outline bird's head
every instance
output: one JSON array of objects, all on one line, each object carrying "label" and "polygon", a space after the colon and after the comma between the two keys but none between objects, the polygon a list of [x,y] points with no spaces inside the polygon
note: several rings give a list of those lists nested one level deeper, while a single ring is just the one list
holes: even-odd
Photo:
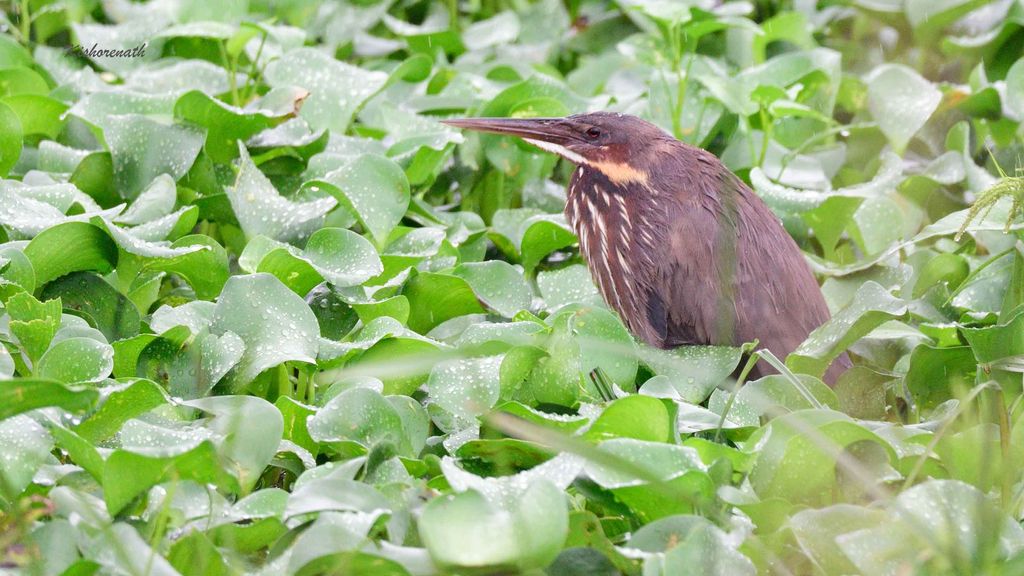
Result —
[{"label": "bird's head", "polygon": [[646,182],[648,176],[642,167],[641,159],[656,142],[670,137],[658,127],[634,116],[605,112],[595,112],[559,118],[533,118],[525,119],[503,118],[473,118],[444,120],[445,124],[460,128],[519,137],[544,150],[558,155],[575,164],[599,170],[615,183]]}]

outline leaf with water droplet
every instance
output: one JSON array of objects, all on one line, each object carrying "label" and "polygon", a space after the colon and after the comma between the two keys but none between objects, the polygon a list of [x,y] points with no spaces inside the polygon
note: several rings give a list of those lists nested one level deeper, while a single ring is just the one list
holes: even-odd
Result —
[{"label": "leaf with water droplet", "polygon": [[39,377],[66,383],[91,383],[101,381],[111,374],[113,367],[113,348],[108,344],[97,341],[91,338],[76,337],[55,342],[40,359],[36,371]]},{"label": "leaf with water droplet", "polygon": [[13,504],[8,498],[16,498],[29,484],[53,448],[53,440],[50,434],[36,421],[25,415],[18,415],[0,421],[0,474],[0,479],[4,480],[5,488],[2,498],[7,507]]},{"label": "leaf with water droplet", "polygon": [[652,522],[642,527],[631,536],[628,546],[651,554],[644,563],[645,574],[652,567],[660,568],[663,574],[674,574],[688,572],[719,576],[755,576],[758,572],[753,562],[737,549],[737,541],[709,520],[698,515],[676,515]]},{"label": "leaf with water droplet", "polygon": [[74,432],[91,443],[97,444],[115,435],[124,423],[157,407],[168,403],[169,399],[166,392],[153,381],[145,379],[137,379],[111,385],[102,389],[103,400],[98,409],[73,428]]},{"label": "leaf with water droplet", "polygon": [[787,366],[794,371],[821,377],[831,362],[855,341],[886,321],[901,317],[907,313],[907,302],[893,296],[885,288],[873,281],[868,281],[859,288],[852,302],[820,327],[811,332],[807,339],[786,359]]},{"label": "leaf with water droplet", "polygon": [[59,298],[64,308],[75,311],[92,322],[95,327],[101,331],[109,342],[135,336],[139,332],[141,325],[140,314],[133,303],[100,277],[92,272],[75,272],[49,283],[40,294],[44,300]]},{"label": "leaf with water droplet", "polygon": [[[21,413],[44,407],[55,406],[71,413],[79,413],[91,409],[98,397],[97,391],[87,388],[70,387],[55,381],[28,379],[13,379],[0,384],[0,421]],[[0,366],[3,362],[3,355],[7,350],[0,345]]]},{"label": "leaf with water droplet", "polygon": [[[30,261],[35,272],[37,286],[41,286],[54,279],[74,271],[83,270],[92,270],[102,273],[109,273],[118,261],[117,245],[103,229],[86,222],[65,222],[41,232],[24,249],[24,254]],[[67,246],[75,246],[75,251],[68,250]]]},{"label": "leaf with water droplet", "polygon": [[479,299],[490,308],[507,318],[511,318],[521,310],[529,309],[532,298],[530,286],[523,277],[521,270],[503,261],[495,261],[465,263],[458,266],[452,271],[452,275],[465,279]]},{"label": "leaf with water droplet", "polygon": [[202,484],[211,483],[228,493],[237,493],[240,489],[236,478],[223,469],[214,444],[208,440],[203,440],[189,449],[170,455],[149,455],[122,449],[114,450],[106,459],[103,470],[103,496],[110,514],[117,514],[154,485],[170,481],[191,480]]},{"label": "leaf with water droplet", "polygon": [[303,300],[269,274],[255,274],[246,276],[235,276],[228,280],[217,302],[210,332],[219,335],[229,331],[238,335],[245,344],[245,352],[229,377],[235,388],[244,386],[265,370],[287,361],[314,363],[317,355],[319,330],[316,318]]},{"label": "leaf with water droplet", "polygon": [[280,195],[268,178],[256,167],[244,146],[238,143],[240,157],[238,175],[234,184],[226,189],[232,208],[243,230],[248,237],[263,235],[284,242],[294,241],[307,237],[323,223],[323,217],[338,203],[334,198],[328,197],[302,202],[294,202]]},{"label": "leaf with water droplet", "polygon": [[346,133],[351,119],[362,103],[383,86],[387,80],[387,75],[381,72],[368,71],[340,61],[321,51],[307,47],[302,47],[290,51],[268,65],[264,73],[268,84],[273,87],[284,86],[301,86],[311,94],[303,104],[300,114],[314,129],[327,128],[339,134]]},{"label": "leaf with water droplet", "polygon": [[365,452],[382,443],[391,443],[402,455],[415,456],[411,452],[411,444],[403,428],[402,419],[397,410],[379,392],[363,387],[355,387],[346,390],[333,398],[306,422],[312,439],[323,444],[333,444],[339,449],[350,451],[354,444],[358,452]]},{"label": "leaf with water droplet", "polygon": [[[852,490],[856,494],[868,487],[850,482],[850,473],[836,462],[841,459],[852,460],[852,465],[866,466],[869,461],[878,458],[879,482],[887,474],[895,479],[897,472],[888,466],[895,462],[896,455],[892,447],[879,436],[842,413],[829,410],[802,410],[776,418],[755,432],[745,443],[745,450],[758,454],[749,480],[757,494],[763,498],[779,497],[793,503],[819,504],[832,501],[837,490]],[[863,457],[864,463],[858,462]]]},{"label": "leaf with water droplet", "polygon": [[867,105],[873,117],[898,154],[902,154],[913,137],[924,125],[938,106],[942,98],[942,94],[934,85],[912,69],[898,64],[883,64],[866,77],[868,85],[868,100]]},{"label": "leaf with water droplet", "polygon": [[373,238],[378,246],[385,246],[391,232],[404,216],[409,206],[410,200],[409,182],[401,168],[392,161],[384,157],[371,154],[364,154],[325,175],[322,180],[331,186],[327,190],[356,215],[360,222]]},{"label": "leaf with water droplet", "polygon": [[283,433],[283,419],[278,409],[262,398],[235,395],[237,396],[215,396],[188,401],[183,403],[213,415],[210,419],[202,421],[202,425],[213,432],[213,440],[220,455],[230,463],[225,468],[236,476],[243,491],[248,491],[253,487],[277,451]]}]

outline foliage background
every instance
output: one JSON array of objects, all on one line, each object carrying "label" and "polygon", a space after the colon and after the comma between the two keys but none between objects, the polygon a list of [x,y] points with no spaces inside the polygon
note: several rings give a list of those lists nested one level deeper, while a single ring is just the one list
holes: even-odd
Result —
[{"label": "foliage background", "polygon": [[[1024,570],[1021,371],[1024,344],[1024,256],[1017,225],[1024,112],[1024,4],[1019,0],[868,0],[717,3],[710,0],[463,0],[225,1],[22,0],[0,4],[0,448],[0,562],[6,572],[37,574],[755,574],[1016,574]],[[835,317],[786,360],[783,374],[735,387],[739,349],[695,347],[664,354],[637,344],[597,295],[561,213],[570,165],[510,139],[458,133],[436,122],[447,116],[551,116],[597,109],[634,113],[718,155],[766,200],[809,256]],[[844,349],[858,364],[833,391],[816,377]],[[140,58],[88,57],[66,48],[129,49],[146,43]]]}]

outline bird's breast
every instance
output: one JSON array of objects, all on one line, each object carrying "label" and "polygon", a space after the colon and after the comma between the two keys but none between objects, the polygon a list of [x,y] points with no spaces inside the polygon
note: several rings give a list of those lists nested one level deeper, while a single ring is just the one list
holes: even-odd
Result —
[{"label": "bird's breast", "polygon": [[565,211],[566,217],[579,239],[580,251],[603,298],[620,316],[632,330],[631,319],[643,315],[644,285],[651,271],[651,248],[654,243],[653,227],[648,214],[638,208],[626,187],[616,185],[599,175],[580,167],[575,172],[569,187]]}]

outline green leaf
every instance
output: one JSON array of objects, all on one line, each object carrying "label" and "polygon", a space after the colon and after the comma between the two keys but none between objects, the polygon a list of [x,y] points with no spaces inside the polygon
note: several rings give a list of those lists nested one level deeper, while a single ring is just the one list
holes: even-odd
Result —
[{"label": "green leaf", "polygon": [[309,451],[315,457],[319,450],[318,443],[311,438],[308,429],[308,418],[316,414],[315,409],[287,396],[280,396],[274,404],[282,415],[283,423],[283,438],[292,442]]},{"label": "green leaf", "polygon": [[921,270],[915,283],[912,295],[918,299],[934,286],[945,285],[950,292],[955,292],[960,285],[968,276],[970,272],[969,264],[964,256],[954,253],[942,253],[929,260]]},{"label": "green leaf", "polygon": [[287,518],[314,512],[339,511],[371,513],[377,511],[385,511],[391,508],[384,496],[372,486],[343,477],[339,473],[309,478],[305,476],[289,497],[287,507],[283,515]]},{"label": "green leaf", "polygon": [[873,281],[868,281],[859,288],[853,301],[810,335],[786,360],[787,366],[795,371],[820,377],[832,361],[854,342],[888,320],[901,317],[907,313],[907,306],[906,302],[891,295],[885,288]]},{"label": "green leaf", "polygon": [[412,457],[411,444],[405,435],[402,418],[394,406],[378,392],[366,388],[356,387],[346,390],[332,399],[312,417],[308,419],[307,424],[310,437],[320,443],[354,443],[367,452],[378,444],[389,442],[401,453]]},{"label": "green leaf", "polygon": [[[72,413],[79,413],[91,409],[98,399],[97,391],[86,388],[71,388],[59,382],[45,380],[15,379],[0,382],[0,421],[21,413],[44,407],[55,406]],[[5,349],[0,354],[7,353]]]},{"label": "green leaf", "polygon": [[387,158],[371,154],[364,154],[324,176],[323,181],[331,185],[325,189],[355,214],[364,228],[369,232],[379,247],[385,245],[392,231],[401,220],[409,207],[410,199],[409,183],[405,174],[399,166]]},{"label": "green leaf", "polygon": [[351,231],[339,228],[321,228],[310,237],[302,254],[325,280],[338,287],[356,286],[383,272],[383,266],[379,256],[371,243],[361,236]]},{"label": "green leaf", "polygon": [[36,421],[25,415],[17,415],[0,421],[0,459],[5,463],[0,469],[0,477],[4,488],[0,496],[0,500],[5,504],[4,508],[9,510],[15,500],[32,481],[39,468],[50,455],[53,445],[53,440],[49,433]]},{"label": "green leaf", "polygon": [[113,369],[113,348],[108,344],[84,337],[75,337],[58,341],[52,345],[40,359],[35,373],[41,378],[50,379],[66,383],[93,383],[101,381],[110,375]]},{"label": "green leaf", "polygon": [[409,280],[402,293],[408,298],[410,309],[408,324],[411,329],[424,334],[443,322],[459,316],[484,312],[469,284],[461,278],[452,275],[431,273],[420,273]]},{"label": "green leaf", "polygon": [[717,346],[687,346],[671,350],[662,350],[646,347],[640,349],[641,359],[654,373],[668,377],[671,385],[681,400],[696,404],[702,403],[716,387],[732,374],[741,360],[740,348]]},{"label": "green leaf", "polygon": [[940,32],[945,27],[952,24],[963,16],[976,9],[987,4],[982,0],[907,0],[904,9],[907,18],[917,33],[927,36]]},{"label": "green leaf", "polygon": [[498,507],[473,490],[436,498],[427,504],[419,521],[420,536],[435,563],[445,568],[467,570],[516,566],[521,569],[538,568],[548,565],[557,555],[568,532],[568,518],[564,496],[561,491],[547,481],[535,481],[522,496],[519,506],[507,511]]},{"label": "green leaf", "polygon": [[47,96],[36,94],[21,94],[1,98],[0,102],[6,105],[17,115],[21,125],[21,132],[25,135],[40,134],[52,139],[57,139],[64,123],[62,116],[69,106]]},{"label": "green leaf", "polygon": [[487,306],[505,317],[510,318],[521,310],[529,309],[532,297],[530,288],[519,269],[505,262],[499,261],[460,264],[452,271],[452,275],[465,279],[479,299]]},{"label": "green leaf", "polygon": [[826,508],[803,510],[793,515],[789,523],[801,547],[818,567],[829,574],[856,573],[857,570],[843,552],[838,543],[838,537],[845,533],[878,527],[888,520],[884,511],[846,504],[837,504]]},{"label": "green leaf", "polygon": [[663,553],[663,558],[651,558],[645,562],[645,574],[671,574],[689,572],[712,575],[754,576],[757,572],[753,562],[736,549],[729,536],[710,521],[703,517],[678,515],[660,519],[639,529],[629,540],[629,547],[647,552]]},{"label": "green leaf", "polygon": [[0,101],[0,177],[6,177],[17,162],[22,152],[22,140],[23,136],[22,125],[17,113],[8,105]]},{"label": "green leaf", "polygon": [[215,396],[186,402],[183,404],[197,408],[214,416],[203,424],[215,434],[218,453],[228,462],[223,468],[236,476],[243,491],[250,491],[277,451],[283,432],[283,420],[280,412],[271,404],[261,398],[249,396]]},{"label": "green leaf", "polygon": [[[745,443],[747,451],[753,452],[756,445],[757,458],[749,479],[753,488],[762,498],[779,497],[789,501],[812,505],[832,501],[835,491],[841,489],[844,476],[851,483],[849,472],[844,473],[837,461],[840,457],[856,459],[854,465],[878,465],[881,473],[895,475],[895,471],[887,466],[895,461],[895,451],[878,436],[842,413],[825,410],[802,410],[776,418],[754,433]],[[861,490],[866,487],[855,485],[850,490]],[[873,475],[876,482],[884,479]]]},{"label": "green leaf", "polygon": [[813,209],[802,213],[801,217],[813,231],[823,249],[825,258],[832,259],[836,245],[849,224],[854,214],[864,200],[860,198],[847,196],[832,196],[823,201],[820,205]]},{"label": "green leaf", "polygon": [[134,304],[99,276],[88,272],[74,272],[49,283],[42,292],[41,297],[45,299],[59,299],[65,309],[76,311],[102,332],[107,341],[111,342],[134,336],[139,333],[141,325],[140,315]]},{"label": "green leaf", "polygon": [[1007,72],[1005,80],[1006,84],[1005,99],[1005,106],[1019,119],[1024,119],[1024,59],[1018,59],[1010,68]]},{"label": "green leaf", "polygon": [[31,361],[36,362],[48,349],[61,323],[61,303],[59,299],[41,302],[26,292],[19,292],[10,297],[6,303],[6,310],[10,318],[10,330],[18,339]]},{"label": "green leaf", "polygon": [[114,219],[118,224],[137,225],[158,219],[171,213],[176,203],[176,187],[175,182],[168,174],[160,174],[148,185],[123,213]]},{"label": "green leaf", "polygon": [[267,110],[248,111],[224,103],[198,90],[192,90],[179,97],[174,106],[174,116],[205,128],[207,132],[204,149],[215,162],[226,163],[238,156],[239,148],[236,142],[248,140],[252,136],[272,125],[274,116]]},{"label": "green leaf", "polygon": [[676,478],[692,471],[702,472],[706,468],[695,449],[656,441],[647,441],[630,438],[618,438],[604,441],[599,444],[599,449],[643,470],[647,477],[639,477],[627,471],[611,467],[602,462],[588,461],[584,467],[587,474],[593,481],[604,488],[613,489],[649,484],[649,478],[657,478],[664,481]]},{"label": "green leaf", "polygon": [[218,335],[231,332],[239,336],[245,345],[245,350],[233,373],[232,379],[236,386],[246,385],[263,371],[287,361],[314,363],[317,355],[319,330],[316,318],[302,299],[289,290],[275,278],[267,274],[231,277],[226,283],[215,308],[211,330]]},{"label": "green leaf", "polygon": [[629,332],[615,314],[602,307],[587,308],[581,307],[575,311],[570,318],[569,327],[580,350],[580,372],[589,375],[594,369],[599,369],[623,390],[631,391],[635,390],[635,380],[638,368],[637,354],[638,348]]},{"label": "green leaf", "polygon": [[134,500],[154,485],[173,480],[192,480],[202,484],[211,483],[228,492],[238,492],[237,480],[223,469],[213,443],[203,440],[193,447],[174,455],[160,456],[140,454],[121,449],[114,450],[106,459],[103,472],[103,492],[108,511],[112,514],[118,514]]},{"label": "green leaf", "polygon": [[[75,271],[89,270],[105,273],[110,272],[118,262],[117,246],[108,234],[98,227],[84,222],[66,222],[45,230],[35,237],[24,249],[25,254],[31,262],[36,274],[36,286],[40,287],[57,278]],[[75,251],[67,251],[67,246],[75,246]]]},{"label": "green leaf", "polygon": [[537,286],[549,310],[554,310],[576,302],[590,306],[599,306],[603,304],[603,300],[594,284],[589,271],[584,265],[574,264],[557,270],[542,271],[537,274]]},{"label": "green leaf", "polygon": [[271,182],[255,165],[244,146],[239,142],[239,172],[234,184],[226,189],[228,198],[242,229],[249,238],[260,234],[286,243],[307,237],[322,225],[324,216],[337,204],[335,198],[323,197],[303,202],[294,202],[280,195]]},{"label": "green leaf", "polygon": [[901,155],[913,137],[924,125],[938,106],[942,98],[941,92],[930,82],[922,77],[914,70],[898,64],[885,64],[875,69],[867,78],[868,86],[868,107],[873,117],[897,153]]},{"label": "green leaf", "polygon": [[6,67],[0,69],[0,97],[5,97],[13,95],[31,94],[44,95],[49,92],[49,87],[43,77],[31,69],[24,67]]},{"label": "green leaf", "polygon": [[321,51],[311,48],[298,48],[288,52],[268,65],[264,73],[268,84],[273,87],[288,86],[301,86],[311,94],[303,104],[300,114],[314,130],[326,128],[339,134],[345,134],[355,113],[367,99],[383,87],[388,76],[380,72],[372,72],[339,61]]},{"label": "green leaf", "polygon": [[584,435],[588,439],[599,441],[615,438],[631,438],[644,441],[672,443],[672,424],[669,412],[662,401],[648,396],[633,395],[621,398],[609,404],[593,422]]},{"label": "green leaf", "polygon": [[486,413],[498,401],[500,393],[500,383],[499,372],[503,356],[488,357],[454,360],[439,363],[431,371],[427,386],[427,391],[435,405],[448,411],[466,426],[472,425],[478,416]]},{"label": "green leaf", "polygon": [[883,573],[897,570],[899,566],[919,566],[925,571],[940,570],[955,563],[992,554],[996,557],[1005,553],[1001,550],[1018,550],[1024,543],[1024,530],[1001,510],[996,509],[977,488],[958,481],[944,480],[930,480],[903,492],[888,505],[889,520],[877,526],[846,533],[835,539],[841,550],[861,573]]},{"label": "green leaf", "polygon": [[176,124],[166,125],[139,114],[126,114],[111,117],[104,129],[104,135],[112,158],[114,183],[121,196],[125,198],[136,198],[158,175],[167,174],[176,181],[187,173],[198,155],[203,143],[203,133],[195,128]]},{"label": "green leaf", "polygon": [[115,435],[124,423],[157,407],[169,403],[167,393],[154,382],[146,379],[139,379],[119,384],[115,384],[104,389],[104,400],[98,409],[74,428],[74,432],[91,443],[97,444]]},{"label": "green leaf", "polygon": [[937,348],[923,344],[916,347],[910,355],[909,366],[904,382],[922,408],[931,409],[949,398],[951,390],[969,390],[974,384],[978,361],[972,348],[967,346],[958,346],[946,348]]},{"label": "green leaf", "polygon": [[207,236],[197,234],[182,237],[170,244],[169,249],[176,250],[196,247],[200,248],[171,257],[148,259],[143,264],[143,269],[171,272],[184,278],[192,287],[197,298],[204,300],[212,300],[220,293],[229,277],[229,264],[227,252],[218,242]]}]

